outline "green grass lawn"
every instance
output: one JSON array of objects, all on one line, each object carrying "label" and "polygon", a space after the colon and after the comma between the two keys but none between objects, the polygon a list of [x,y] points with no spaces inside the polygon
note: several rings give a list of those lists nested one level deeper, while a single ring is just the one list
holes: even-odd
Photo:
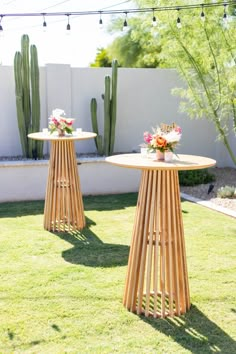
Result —
[{"label": "green grass lawn", "polygon": [[8,203],[0,204],[0,353],[51,353],[169,353],[217,353],[228,354],[236,353],[236,272],[236,220],[224,215],[186,201],[182,202],[182,208],[185,230],[191,301],[192,305],[190,310],[186,315],[172,319],[154,319],[136,315],[123,308],[122,300],[137,194],[122,194],[124,195],[94,196],[84,197],[85,212],[88,226],[80,233],[72,235],[51,233],[43,229],[43,201]]}]

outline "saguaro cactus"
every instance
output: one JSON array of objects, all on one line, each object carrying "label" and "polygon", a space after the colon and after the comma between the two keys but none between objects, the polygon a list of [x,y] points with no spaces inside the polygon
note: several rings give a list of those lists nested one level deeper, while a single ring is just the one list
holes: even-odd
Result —
[{"label": "saguaro cactus", "polygon": [[94,133],[98,134],[97,135],[95,139],[95,144],[99,154],[102,155],[103,153],[103,147],[102,136],[100,135],[99,134],[97,120],[97,102],[95,98],[92,98],[91,103],[90,110],[91,108],[91,114],[92,126]]},{"label": "saguaro cactus", "polygon": [[43,154],[43,142],[39,141],[35,141],[27,138],[28,133],[39,131],[40,127],[40,105],[39,82],[39,72],[37,50],[35,45],[30,45],[30,60],[29,57],[29,39],[28,35],[23,35],[21,39],[21,52],[17,51],[15,54],[14,63],[15,85],[16,104],[17,112],[18,125],[23,156],[28,157],[41,158]]},{"label": "saguaro cactus", "polygon": [[116,118],[117,112],[117,80],[118,68],[118,64],[117,60],[114,60],[112,63],[112,80],[111,84],[112,90],[111,94],[110,111],[111,116],[110,135],[110,147],[109,152],[111,155],[114,149],[115,137]]},{"label": "saguaro cactus", "polygon": [[95,143],[99,154],[104,154],[107,156],[112,154],[114,149],[115,135],[116,120],[117,104],[117,84],[118,64],[117,60],[113,60],[112,65],[112,77],[108,76],[105,76],[105,93],[101,96],[104,100],[104,128],[103,137],[99,134],[97,118],[97,102],[95,98],[92,98],[90,107],[91,111],[91,116],[93,131],[98,135],[95,139]]}]

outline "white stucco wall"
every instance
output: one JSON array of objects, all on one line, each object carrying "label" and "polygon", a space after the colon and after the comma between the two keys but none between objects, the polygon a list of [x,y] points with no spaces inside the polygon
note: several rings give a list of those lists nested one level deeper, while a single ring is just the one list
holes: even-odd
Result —
[{"label": "white stucco wall", "polygon": [[[172,88],[180,86],[181,83],[175,70],[165,69],[131,69],[119,68],[118,73],[118,89],[117,120],[115,146],[115,152],[129,152],[139,149],[139,144],[143,143],[143,132],[162,122],[170,123],[174,121],[181,125],[183,132],[179,153],[187,153],[207,156],[216,159],[219,166],[234,166],[222,142],[217,141],[215,129],[211,122],[204,120],[190,120],[186,115],[179,112],[179,99],[171,94]],[[87,131],[91,131],[90,104],[91,98],[96,97],[98,104],[98,113],[99,127],[102,134],[103,128],[103,102],[101,95],[104,91],[104,76],[111,73],[111,68],[74,68],[64,64],[49,64],[40,69],[41,117],[41,128],[47,127],[52,109],[61,108],[65,110],[67,115],[76,118],[75,127],[81,127]],[[0,156],[14,156],[21,155],[21,148],[18,129],[15,102],[14,74],[13,67],[5,66],[0,66],[0,93],[1,125]],[[82,153],[92,153],[96,151],[94,140],[88,140],[76,143],[76,151]],[[236,156],[236,136],[232,133],[229,139]],[[44,149],[45,153],[49,152],[50,145],[45,143]]]},{"label": "white stucco wall", "polygon": [[[0,162],[0,202],[8,202],[30,200],[44,200],[45,198],[48,172],[48,160],[42,160],[40,161],[30,161]],[[83,195],[115,194],[120,193],[137,192],[141,174],[140,170],[121,168],[105,162],[103,158],[94,160],[90,159],[80,159],[79,162],[78,168],[81,190]]]}]

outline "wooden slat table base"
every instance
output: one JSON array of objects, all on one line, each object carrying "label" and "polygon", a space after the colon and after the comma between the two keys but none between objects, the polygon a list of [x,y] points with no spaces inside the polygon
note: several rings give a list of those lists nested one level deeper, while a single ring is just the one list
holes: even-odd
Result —
[{"label": "wooden slat table base", "polygon": [[82,196],[80,188],[80,184],[74,147],[74,142],[69,140],[54,140],[52,143],[50,157],[48,178],[45,202],[44,215],[44,229],[51,231],[70,231],[79,230],[85,227],[85,220]]},{"label": "wooden slat table base", "polygon": [[178,170],[143,170],[138,199],[130,252],[123,303],[128,310],[147,316],[159,317],[163,318],[167,316],[171,317],[185,313],[190,307],[190,300],[183,226],[181,210],[180,197],[178,174]]}]

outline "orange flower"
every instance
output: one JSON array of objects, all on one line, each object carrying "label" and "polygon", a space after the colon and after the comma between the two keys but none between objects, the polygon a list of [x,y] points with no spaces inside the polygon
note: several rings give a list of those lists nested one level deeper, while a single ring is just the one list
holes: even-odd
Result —
[{"label": "orange flower", "polygon": [[156,140],[157,147],[164,148],[165,148],[167,144],[167,140],[161,136],[158,136],[157,135]]}]

